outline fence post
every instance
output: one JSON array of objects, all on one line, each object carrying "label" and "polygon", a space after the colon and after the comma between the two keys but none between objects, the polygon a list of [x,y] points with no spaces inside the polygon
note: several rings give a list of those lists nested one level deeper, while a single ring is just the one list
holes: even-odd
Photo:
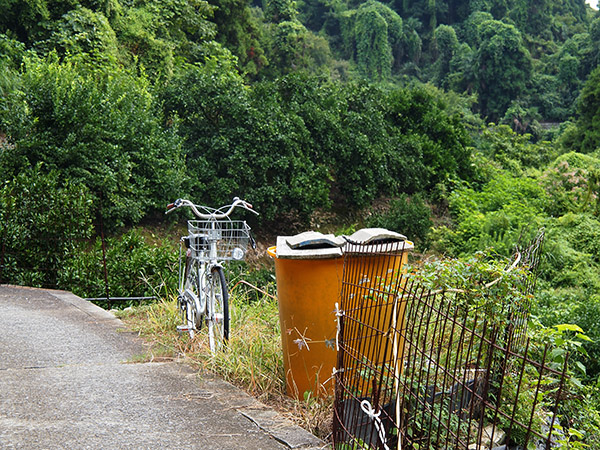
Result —
[{"label": "fence post", "polygon": [[0,261],[0,284],[4,283],[3,282],[4,265],[5,253],[5,244],[4,239],[0,237],[1,242]]},{"label": "fence post", "polygon": [[112,310],[112,306],[109,293],[108,275],[106,255],[106,251],[105,238],[103,228],[103,220],[100,214],[100,226],[101,238],[103,258],[103,264],[105,284],[105,289],[106,299],[108,303],[108,308]]}]

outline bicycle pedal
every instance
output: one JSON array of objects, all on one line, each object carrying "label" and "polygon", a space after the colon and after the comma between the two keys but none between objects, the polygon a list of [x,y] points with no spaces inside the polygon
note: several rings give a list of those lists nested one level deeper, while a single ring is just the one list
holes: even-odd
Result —
[{"label": "bicycle pedal", "polygon": [[178,333],[185,333],[189,332],[192,328],[191,328],[186,325],[178,325],[177,328]]}]

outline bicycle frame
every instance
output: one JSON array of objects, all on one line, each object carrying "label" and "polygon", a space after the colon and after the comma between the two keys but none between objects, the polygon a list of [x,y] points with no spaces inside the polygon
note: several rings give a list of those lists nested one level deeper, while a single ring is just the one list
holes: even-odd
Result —
[{"label": "bicycle frame", "polygon": [[[185,284],[188,273],[184,273],[185,269],[184,260],[187,264],[188,259],[194,259],[199,263],[198,274],[198,280],[210,280],[212,269],[216,267],[223,268],[223,264],[218,260],[217,253],[217,240],[213,234],[213,237],[205,236],[195,236],[197,238],[200,237],[208,241],[209,251],[208,259],[200,255],[195,255],[191,247],[186,246],[186,254],[184,259],[182,256],[182,248],[180,245],[179,268],[179,272],[178,276],[179,282],[179,296],[185,296]],[[203,286],[204,289],[199,289],[200,298],[196,299],[192,298],[192,301],[198,300],[196,307],[198,312],[208,317],[209,306],[206,300],[206,294],[205,290],[206,286]],[[189,234],[188,236],[180,238],[182,242],[187,238],[195,237]],[[212,230],[215,230],[215,222],[213,222]],[[213,305],[210,305],[210,310],[213,310]]]},{"label": "bicycle frame", "polygon": [[168,206],[167,213],[182,206],[190,207],[199,220],[188,220],[188,235],[181,238],[182,243],[186,246],[185,262],[182,254],[183,244],[180,248],[179,272],[178,306],[185,324],[177,327],[180,332],[187,331],[192,339],[205,321],[208,327],[210,347],[213,353],[217,347],[217,341],[223,342],[227,340],[229,332],[228,294],[222,261],[243,259],[250,236],[250,229],[245,222],[232,220],[228,217],[237,206],[254,212],[250,204],[235,197],[232,204],[216,209],[195,205],[187,200],[179,199]]}]

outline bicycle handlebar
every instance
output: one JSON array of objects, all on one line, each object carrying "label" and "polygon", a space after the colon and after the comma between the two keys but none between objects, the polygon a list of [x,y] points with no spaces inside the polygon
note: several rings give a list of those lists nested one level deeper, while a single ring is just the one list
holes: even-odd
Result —
[{"label": "bicycle handlebar", "polygon": [[[235,196],[232,204],[223,206],[217,209],[214,209],[194,204],[188,200],[184,199],[177,199],[175,202],[168,205],[165,214],[169,213],[180,207],[185,206],[190,207],[196,216],[202,219],[208,220],[215,219],[223,219],[228,217],[236,207],[241,207],[259,216],[259,213],[253,210],[253,208],[251,204]],[[200,212],[198,207],[210,212],[204,213]],[[226,212],[221,211],[226,208],[228,208]]]}]

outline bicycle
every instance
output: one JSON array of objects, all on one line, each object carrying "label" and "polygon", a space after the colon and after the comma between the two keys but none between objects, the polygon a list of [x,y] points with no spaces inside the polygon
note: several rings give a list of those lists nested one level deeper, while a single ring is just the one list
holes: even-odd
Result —
[{"label": "bicycle", "polygon": [[[181,207],[189,207],[200,220],[188,220],[188,234],[180,239],[178,306],[184,324],[177,326],[179,333],[188,333],[191,338],[202,328],[203,322],[207,323],[210,349],[213,354],[229,339],[229,296],[222,263],[226,261],[244,259],[249,241],[255,246],[250,234],[250,228],[245,221],[232,220],[228,218],[235,208],[240,207],[258,215],[250,203],[235,197],[232,203],[216,209],[200,205],[196,205],[185,199],[179,199],[167,206],[166,215]],[[183,250],[185,246],[185,266],[183,262]]]}]

